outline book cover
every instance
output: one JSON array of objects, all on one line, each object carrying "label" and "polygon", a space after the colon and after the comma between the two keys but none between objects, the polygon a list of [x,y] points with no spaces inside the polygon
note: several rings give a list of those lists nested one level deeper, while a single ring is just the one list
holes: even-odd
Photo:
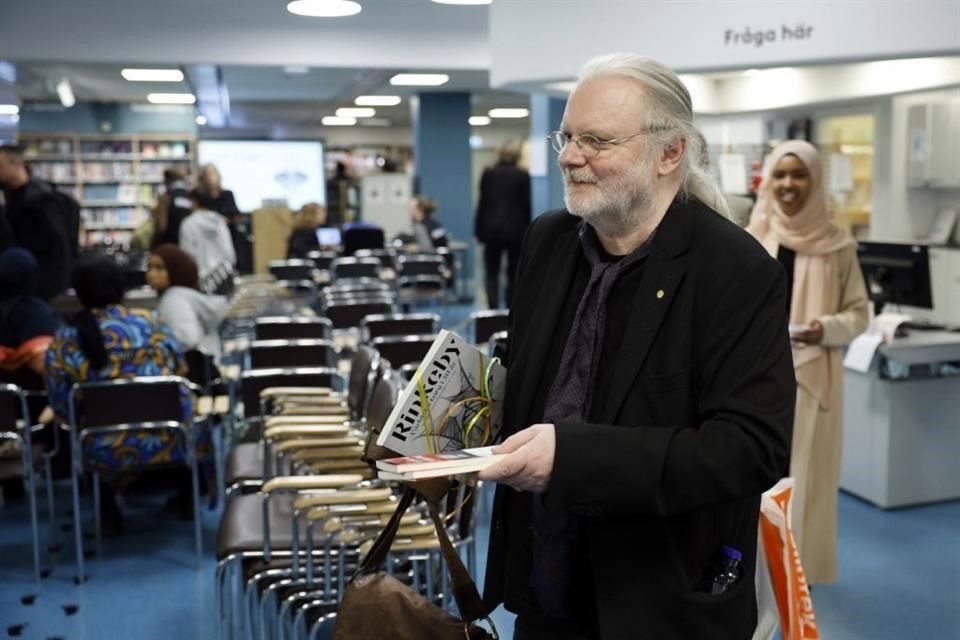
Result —
[{"label": "book cover", "polygon": [[450,468],[460,466],[467,466],[481,459],[493,456],[492,447],[481,447],[440,453],[392,458],[376,461],[377,469],[401,474],[414,471],[420,471],[438,468]]},{"label": "book cover", "polygon": [[485,446],[495,441],[501,429],[506,370],[501,364],[453,332],[442,329],[413,377],[401,394],[377,440],[377,444],[405,456],[438,453]]}]

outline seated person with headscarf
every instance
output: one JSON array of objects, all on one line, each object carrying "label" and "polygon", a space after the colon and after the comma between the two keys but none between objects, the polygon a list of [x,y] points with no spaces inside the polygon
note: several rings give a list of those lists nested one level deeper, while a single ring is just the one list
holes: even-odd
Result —
[{"label": "seated person with headscarf", "polygon": [[197,350],[218,360],[221,352],[218,328],[225,317],[228,305],[226,298],[222,296],[205,294],[199,291],[199,280],[197,264],[190,255],[175,245],[165,244],[154,249],[149,259],[145,282],[159,293],[160,299],[157,310],[161,318],[171,329],[175,338],[184,351]]},{"label": "seated person with headscarf", "polygon": [[[72,271],[72,285],[82,307],[71,322],[58,330],[46,356],[47,387],[51,408],[62,422],[68,422],[68,397],[74,383],[143,376],[185,375],[186,367],[181,350],[169,326],[160,321],[155,312],[123,306],[124,280],[121,268],[109,257],[99,255],[81,259]],[[85,462],[96,470],[104,482],[101,510],[105,532],[118,532],[122,527],[119,509],[114,494],[132,480],[131,467],[139,469],[156,464],[168,465],[186,462],[185,452],[176,434],[166,431],[152,431],[146,436],[134,431],[97,435],[85,439],[83,454]],[[185,420],[192,417],[192,396],[184,389],[181,404]],[[199,441],[209,440],[201,432]]]}]

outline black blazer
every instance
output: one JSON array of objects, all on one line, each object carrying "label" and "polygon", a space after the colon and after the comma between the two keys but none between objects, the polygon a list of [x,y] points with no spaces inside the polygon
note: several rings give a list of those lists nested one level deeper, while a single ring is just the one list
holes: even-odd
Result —
[{"label": "black blazer", "polygon": [[513,245],[519,245],[531,220],[531,185],[529,173],[513,164],[502,162],[485,170],[481,177],[475,223],[475,237],[482,243],[503,243]]},{"label": "black blazer", "polygon": [[[545,505],[582,517],[585,542],[581,551],[589,557],[600,630],[604,640],[750,639],[756,623],[754,575],[760,494],[787,473],[795,396],[795,379],[787,330],[785,273],[751,236],[696,200],[676,200],[659,227],[635,299],[619,359],[600,365],[613,368],[614,376],[602,424],[558,423],[556,457]],[[511,310],[504,431],[508,434],[541,420],[530,408],[539,383],[550,384],[557,371],[543,371],[552,334],[580,256],[576,227],[579,219],[561,210],[536,218],[524,241],[514,305]],[[496,494],[484,596],[491,609],[503,600],[509,610],[518,610],[528,589],[530,565],[529,496],[501,486]],[[743,577],[728,592],[715,597],[695,589],[708,573],[722,544],[743,551]]]}]

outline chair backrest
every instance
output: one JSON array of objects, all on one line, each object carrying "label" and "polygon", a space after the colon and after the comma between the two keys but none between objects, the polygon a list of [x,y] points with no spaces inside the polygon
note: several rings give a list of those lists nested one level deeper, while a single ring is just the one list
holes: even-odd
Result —
[{"label": "chair backrest", "polygon": [[371,278],[375,279],[379,278],[379,272],[381,268],[381,263],[379,259],[374,257],[359,258],[353,257],[335,259],[331,265],[331,270],[335,280],[347,278]]},{"label": "chair backrest", "polygon": [[375,227],[361,226],[363,227],[349,226],[343,230],[343,236],[344,254],[349,256],[354,254],[357,250],[364,249],[382,249],[385,245],[385,236],[382,229]]},{"label": "chair backrest", "polygon": [[490,357],[499,358],[504,366],[507,366],[508,340],[508,331],[500,331],[491,335],[488,341]]},{"label": "chair backrest", "polygon": [[347,402],[350,409],[352,419],[359,420],[365,417],[370,394],[380,367],[380,357],[378,352],[370,346],[364,345],[359,345],[351,359],[347,391]]},{"label": "chair backrest", "polygon": [[360,324],[363,340],[368,342],[377,337],[392,335],[409,335],[434,334],[438,332],[440,324],[440,318],[438,314],[418,313],[410,314],[371,315],[364,317]]},{"label": "chair backrest", "polygon": [[323,290],[323,295],[325,299],[345,297],[361,297],[368,294],[389,294],[391,291],[389,284],[380,280],[369,278],[359,278],[357,279],[349,279],[345,284],[342,280],[336,284],[329,286]]},{"label": "chair backrest", "polygon": [[183,422],[182,391],[188,381],[178,376],[158,376],[126,378],[79,383],[73,385],[70,398],[76,410],[74,418],[82,428],[102,427],[155,422]]},{"label": "chair backrest", "polygon": [[29,417],[29,411],[26,404],[27,400],[25,395],[21,388],[12,384],[0,383],[0,433],[5,432],[17,432],[17,420]]},{"label": "chair backrest", "polygon": [[338,357],[337,350],[331,341],[319,339],[295,339],[291,340],[257,340],[251,343],[249,349],[251,369],[259,369],[297,367],[336,367]]},{"label": "chair backrest", "polygon": [[316,269],[323,271],[329,271],[332,261],[338,258],[338,254],[331,251],[312,251],[307,254],[307,259],[313,262]]},{"label": "chair backrest", "polygon": [[366,417],[368,431],[379,433],[385,424],[398,399],[401,387],[393,371],[384,370],[377,378],[372,390]]},{"label": "chair backrest", "polygon": [[371,301],[339,301],[326,306],[325,313],[333,324],[334,329],[341,329],[355,327],[359,327],[361,321],[366,315],[389,314],[396,312],[394,303],[386,299]]},{"label": "chair backrest", "polygon": [[256,320],[254,330],[255,340],[323,339],[330,339],[333,327],[329,319],[322,317],[291,317],[279,316],[277,317],[261,317]]},{"label": "chair backrest", "polygon": [[396,251],[386,248],[380,249],[365,249],[357,250],[353,255],[358,258],[373,257],[379,259],[383,268],[395,269],[397,256]]},{"label": "chair backrest", "polygon": [[343,381],[335,369],[328,367],[301,367],[297,368],[248,370],[241,373],[240,388],[240,398],[244,404],[243,414],[246,419],[260,416],[260,392],[269,387],[286,387],[293,386],[316,387],[327,387],[339,391]]},{"label": "chair backrest", "polygon": [[373,339],[370,344],[379,352],[381,357],[389,361],[392,367],[399,368],[406,364],[413,363],[419,364],[427,353],[435,340],[436,335],[381,336]]},{"label": "chair backrest", "polygon": [[431,292],[435,294],[443,291],[447,286],[447,281],[442,275],[414,275],[412,276],[399,276],[396,281],[398,289],[405,290],[415,290],[420,293],[427,292]]},{"label": "chair backrest", "polygon": [[202,388],[206,389],[214,375],[214,371],[215,367],[212,356],[204,353],[196,349],[192,349],[184,353],[184,358],[188,368],[186,376],[190,381]]},{"label": "chair backrest", "polygon": [[268,271],[278,280],[313,280],[317,269],[314,262],[310,260],[290,259],[292,260],[277,260],[268,262]]},{"label": "chair backrest", "polygon": [[444,258],[438,255],[418,254],[412,255],[400,255],[397,259],[397,273],[398,277],[405,276],[416,276],[420,275],[435,276],[442,275],[445,264]]},{"label": "chair backrest", "polygon": [[472,338],[475,344],[479,344],[486,343],[494,333],[507,330],[509,314],[508,310],[488,310],[486,311],[478,311],[470,313],[470,322],[472,326]]}]

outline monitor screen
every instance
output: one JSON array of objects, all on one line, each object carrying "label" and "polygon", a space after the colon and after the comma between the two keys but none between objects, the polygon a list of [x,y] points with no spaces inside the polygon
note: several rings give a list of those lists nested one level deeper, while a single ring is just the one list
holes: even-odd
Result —
[{"label": "monitor screen", "polygon": [[198,159],[201,166],[208,163],[214,163],[221,175],[223,188],[233,191],[239,210],[248,212],[267,206],[285,205],[292,210],[297,210],[305,204],[315,202],[325,206],[324,151],[322,143],[315,141],[258,141],[236,140],[201,140],[198,144]]},{"label": "monitor screen", "polygon": [[874,302],[876,314],[879,314],[885,304],[904,305],[928,309],[933,309],[930,274],[928,248],[923,245],[871,242],[861,242],[858,247],[858,257],[864,276],[869,297]]},{"label": "monitor screen", "polygon": [[341,230],[336,227],[318,227],[316,230],[316,235],[320,246],[324,248],[331,247],[339,247],[342,243]]}]

